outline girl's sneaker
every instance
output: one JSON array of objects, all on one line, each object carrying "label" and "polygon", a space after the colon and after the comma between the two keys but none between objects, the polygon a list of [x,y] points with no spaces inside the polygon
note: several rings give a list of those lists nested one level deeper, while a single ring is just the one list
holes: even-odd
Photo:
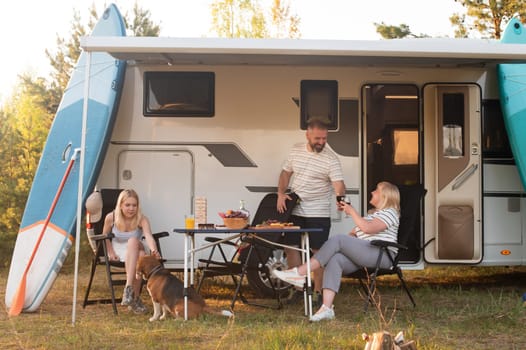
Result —
[{"label": "girl's sneaker", "polygon": [[126,306],[131,305],[133,301],[134,297],[134,293],[132,288],[133,287],[129,285],[125,287],[122,298],[121,305]]},{"label": "girl's sneaker", "polygon": [[148,311],[147,307],[143,304],[140,298],[138,296],[128,307],[128,309],[132,311],[136,314],[143,314],[147,312]]}]

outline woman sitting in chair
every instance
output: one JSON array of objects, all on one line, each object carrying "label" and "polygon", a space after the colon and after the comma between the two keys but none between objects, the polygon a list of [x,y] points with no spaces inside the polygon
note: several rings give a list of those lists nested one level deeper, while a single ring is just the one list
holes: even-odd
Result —
[{"label": "woman sitting in chair", "polygon": [[126,271],[126,283],[121,304],[127,306],[136,313],[143,313],[147,311],[139,296],[141,285],[141,279],[136,276],[136,265],[139,257],[145,255],[145,248],[141,240],[143,236],[150,251],[150,253],[160,258],[155,241],[152,234],[150,224],[148,218],[142,214],[139,204],[138,194],[133,189],[128,189],[122,191],[119,195],[116,206],[114,211],[106,215],[104,222],[103,234],[113,233],[114,237],[111,241],[106,240],[108,255],[110,260],[124,262]]},{"label": "woman sitting in chair", "polygon": [[[389,182],[380,182],[372,193],[370,204],[375,208],[370,210],[367,216],[362,217],[351,204],[343,202],[338,203],[339,210],[343,210],[346,214],[351,216],[356,225],[348,235],[336,235],[327,240],[318,251],[310,260],[311,271],[324,267],[322,290],[323,304],[317,312],[311,317],[310,321],[315,322],[326,319],[333,319],[335,315],[333,308],[333,303],[335,296],[339,289],[342,275],[352,273],[364,267],[370,268],[375,267],[380,248],[370,244],[370,240],[382,240],[396,243],[399,223],[400,201],[400,196],[398,188]],[[274,270],[273,274],[278,278],[297,287],[303,287],[308,266],[304,263],[296,268],[284,271]],[[380,268],[391,268],[390,258],[384,254],[380,264]],[[395,253],[395,248],[390,248]]]}]

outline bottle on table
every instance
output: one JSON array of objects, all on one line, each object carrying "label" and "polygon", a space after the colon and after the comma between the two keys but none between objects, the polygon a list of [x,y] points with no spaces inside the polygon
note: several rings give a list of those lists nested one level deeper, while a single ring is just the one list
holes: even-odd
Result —
[{"label": "bottle on table", "polygon": [[245,208],[245,204],[244,200],[240,200],[240,204],[239,211],[244,214],[247,219],[247,221],[250,221],[250,212]]}]

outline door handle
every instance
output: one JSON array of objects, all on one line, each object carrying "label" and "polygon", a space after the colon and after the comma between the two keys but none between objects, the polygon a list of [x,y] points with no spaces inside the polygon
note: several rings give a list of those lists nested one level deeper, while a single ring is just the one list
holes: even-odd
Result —
[{"label": "door handle", "polygon": [[478,168],[478,164],[472,164],[469,168],[464,171],[457,179],[455,183],[451,186],[453,191],[457,189],[475,173]]}]

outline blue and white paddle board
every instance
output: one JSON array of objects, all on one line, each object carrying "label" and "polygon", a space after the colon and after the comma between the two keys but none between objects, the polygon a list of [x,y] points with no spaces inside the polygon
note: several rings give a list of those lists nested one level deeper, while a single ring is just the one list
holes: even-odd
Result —
[{"label": "blue and white paddle board", "polygon": [[[524,188],[526,188],[526,139],[525,135],[526,127],[526,63],[516,63],[518,64],[499,64],[497,68],[500,92],[500,100],[505,124],[511,148],[520,177]],[[526,28],[518,19],[514,18],[508,24],[501,38],[501,43],[516,44],[526,44]],[[525,62],[526,62],[526,45],[525,47]]]},{"label": "blue and white paddle board", "polygon": [[[30,190],[13,254],[6,288],[5,301],[8,309],[22,279],[24,272],[41,233],[50,208],[74,151],[81,147],[84,86],[87,60],[87,54],[82,52],[63,96],[52,125]],[[125,62],[116,60],[106,53],[91,53],[90,82],[87,119],[83,200],[92,191],[99,173],[113,127],[124,80]],[[26,277],[26,290],[23,311],[32,312],[38,308],[50,289],[74,241],[77,205],[80,157],[77,158],[63,189]],[[115,5],[110,5],[105,11],[91,33],[92,36],[125,36],[125,26],[122,16]]]}]

